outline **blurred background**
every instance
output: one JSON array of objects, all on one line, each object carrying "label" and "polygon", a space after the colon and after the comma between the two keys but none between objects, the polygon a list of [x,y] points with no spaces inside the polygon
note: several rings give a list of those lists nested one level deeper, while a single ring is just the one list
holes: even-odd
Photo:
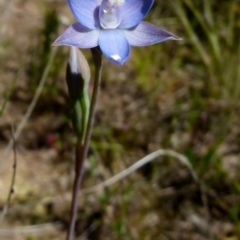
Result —
[{"label": "blurred background", "polygon": [[[162,156],[145,165],[124,179],[101,190],[83,191],[79,200],[80,205],[76,230],[76,239],[101,240],[116,240],[120,239],[139,240],[235,240],[240,239],[240,66],[240,2],[236,0],[221,1],[213,0],[176,0],[174,1],[156,1],[146,20],[166,29],[183,38],[180,42],[172,41],[142,48],[132,48],[130,60],[123,66],[117,66],[104,59],[103,79],[97,108],[96,117],[82,188],[87,189],[110,178],[133,164],[146,155],[159,149],[170,149],[180,153],[186,157],[200,180],[195,182],[187,165],[169,156]],[[64,239],[69,218],[70,196],[74,174],[74,145],[76,140],[69,117],[67,89],[65,82],[65,70],[70,48],[64,46],[56,48],[51,47],[52,43],[65,28],[75,21],[69,10],[65,0],[0,0],[0,177],[0,209],[5,209],[13,174],[13,162],[17,159],[17,166],[14,190],[7,214],[0,217],[0,239],[21,240]],[[92,61],[88,50],[83,50],[92,69]],[[12,130],[16,131],[14,147]]]}]

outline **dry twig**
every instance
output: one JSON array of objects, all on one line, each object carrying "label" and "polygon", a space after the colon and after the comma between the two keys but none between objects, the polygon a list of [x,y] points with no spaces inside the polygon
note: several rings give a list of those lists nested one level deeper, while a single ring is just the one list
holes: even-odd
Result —
[{"label": "dry twig", "polygon": [[12,135],[13,145],[14,155],[13,170],[12,179],[11,181],[9,193],[7,197],[6,203],[0,215],[0,225],[1,223],[8,211],[11,200],[12,195],[14,192],[14,187],[16,176],[17,166],[17,162],[16,145],[16,141],[14,137],[14,130],[12,126],[12,132],[11,130]]},{"label": "dry twig", "polygon": [[[37,89],[34,96],[32,101],[29,106],[26,112],[16,130],[14,133],[14,137],[16,141],[17,140],[25,126],[26,126],[27,122],[33,111],[40,96],[45,83],[49,73],[55,57],[57,53],[57,48],[52,48],[52,49],[48,63],[45,68],[40,81]],[[2,167],[4,162],[8,159],[10,153],[13,147],[13,140],[11,139],[8,144],[0,160],[0,167]]]}]

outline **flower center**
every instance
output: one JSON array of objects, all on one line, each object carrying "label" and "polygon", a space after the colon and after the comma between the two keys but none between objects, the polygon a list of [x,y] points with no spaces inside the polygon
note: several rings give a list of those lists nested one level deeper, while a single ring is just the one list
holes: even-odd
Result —
[{"label": "flower center", "polygon": [[120,23],[122,18],[121,15],[120,7],[125,3],[125,0],[102,0],[99,10],[99,18],[101,26],[105,29],[114,29],[118,27]]}]

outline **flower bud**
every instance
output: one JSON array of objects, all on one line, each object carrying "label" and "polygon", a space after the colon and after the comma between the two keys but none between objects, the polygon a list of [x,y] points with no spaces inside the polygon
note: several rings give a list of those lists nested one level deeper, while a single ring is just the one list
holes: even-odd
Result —
[{"label": "flower bud", "polygon": [[71,47],[69,60],[67,66],[66,77],[69,94],[72,123],[76,134],[79,140],[83,141],[85,135],[89,113],[89,107],[88,86],[90,78],[90,69],[88,64],[83,54],[75,47]]},{"label": "flower bud", "polygon": [[90,69],[86,59],[82,53],[79,49],[75,47],[71,47],[70,50],[70,54],[67,66],[66,77],[68,88],[70,98],[77,98],[82,93],[85,88],[88,88],[88,86],[90,79]]}]

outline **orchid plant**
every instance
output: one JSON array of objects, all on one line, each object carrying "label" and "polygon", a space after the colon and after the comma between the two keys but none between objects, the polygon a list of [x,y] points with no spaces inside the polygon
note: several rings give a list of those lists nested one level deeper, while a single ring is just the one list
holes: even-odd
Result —
[{"label": "orchid plant", "polygon": [[[73,239],[77,210],[78,194],[83,174],[84,164],[87,154],[93,123],[96,102],[101,78],[102,62],[102,54],[113,63],[122,65],[128,60],[130,53],[130,46],[145,46],[150,45],[168,40],[180,40],[177,36],[148,22],[142,21],[152,7],[154,0],[68,0],[69,7],[77,20],[77,22],[67,28],[57,39],[53,46],[66,45],[71,47],[70,58],[68,62],[66,78],[69,92],[72,123],[78,139],[76,147],[76,175],[74,183],[72,200],[70,224],[68,230],[67,240]],[[95,78],[91,102],[89,108],[88,99],[88,84],[90,77],[90,71],[86,60],[77,48],[90,48],[92,52],[93,60],[95,67]]]}]

